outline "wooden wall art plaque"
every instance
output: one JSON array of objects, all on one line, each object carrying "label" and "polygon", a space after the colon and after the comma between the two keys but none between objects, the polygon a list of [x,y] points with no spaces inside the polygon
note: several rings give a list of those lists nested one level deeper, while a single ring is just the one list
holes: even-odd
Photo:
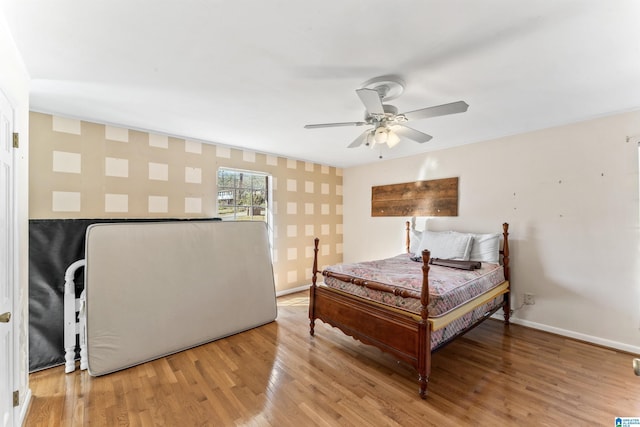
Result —
[{"label": "wooden wall art plaque", "polygon": [[412,216],[458,216],[458,177],[441,179],[421,181],[372,187],[372,206],[371,213],[372,217],[399,216],[405,217]]}]

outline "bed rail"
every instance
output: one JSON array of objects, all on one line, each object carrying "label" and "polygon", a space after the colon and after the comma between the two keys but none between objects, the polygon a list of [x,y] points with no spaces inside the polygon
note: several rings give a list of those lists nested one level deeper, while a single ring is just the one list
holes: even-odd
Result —
[{"label": "bed rail", "polygon": [[[66,269],[65,274],[64,313],[64,338],[65,360],[65,373],[70,373],[75,371],[75,355],[77,347],[76,343],[79,342],[80,352],[80,369],[83,370],[87,369],[86,322],[86,318],[84,313],[85,305],[85,290],[83,289],[79,298],[76,298],[75,285],[74,279],[77,270],[86,266],[84,258],[73,263]],[[76,341],[76,335],[80,335],[78,341]]]}]

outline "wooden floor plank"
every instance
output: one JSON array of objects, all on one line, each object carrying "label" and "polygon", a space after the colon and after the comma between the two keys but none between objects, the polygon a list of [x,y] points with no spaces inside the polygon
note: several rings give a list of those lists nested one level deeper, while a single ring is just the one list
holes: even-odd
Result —
[{"label": "wooden floor plank", "polygon": [[336,426],[383,425],[388,426],[435,425],[439,426],[530,425],[612,425],[616,416],[640,416],[640,380],[631,370],[633,355],[515,325],[505,328],[501,322],[489,320],[434,354],[428,399],[419,399],[416,373],[412,368],[373,347],[365,345],[318,321],[315,337],[309,337],[308,300],[305,292],[278,298],[278,321],[255,329],[102,377],[91,377],[84,371],[66,375],[62,366],[30,374],[30,385],[33,395],[25,426],[211,426],[232,425],[255,426]]}]

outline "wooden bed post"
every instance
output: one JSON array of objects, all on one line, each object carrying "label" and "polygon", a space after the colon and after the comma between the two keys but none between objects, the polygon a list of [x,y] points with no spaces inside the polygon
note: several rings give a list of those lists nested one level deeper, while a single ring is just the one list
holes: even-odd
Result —
[{"label": "wooden bed post", "polygon": [[431,325],[428,319],[429,289],[428,282],[430,251],[426,249],[422,251],[423,267],[422,265],[423,279],[421,294],[421,312],[420,310],[421,319],[418,326],[419,330],[418,337],[418,370],[419,394],[422,399],[426,399],[428,382],[431,369],[431,345],[430,341],[431,329]]},{"label": "wooden bed post", "polygon": [[410,251],[410,221],[406,221],[406,238],[405,236],[406,252],[409,253]]},{"label": "wooden bed post", "polygon": [[[505,280],[510,281],[509,253],[508,232],[509,224],[505,222],[503,225],[503,257],[503,266],[504,270]],[[504,294],[504,303],[503,307],[504,317],[504,324],[508,325],[510,321],[510,316],[511,312],[510,305],[510,292]],[[510,284],[508,288],[511,288]]]},{"label": "wooden bed post", "polygon": [[314,240],[314,257],[313,266],[312,273],[313,271],[312,280],[312,284],[310,288],[309,316],[310,322],[310,335],[313,336],[314,334],[315,318],[315,298],[317,278],[318,268],[317,270],[318,256],[318,252],[319,238],[316,237]]}]

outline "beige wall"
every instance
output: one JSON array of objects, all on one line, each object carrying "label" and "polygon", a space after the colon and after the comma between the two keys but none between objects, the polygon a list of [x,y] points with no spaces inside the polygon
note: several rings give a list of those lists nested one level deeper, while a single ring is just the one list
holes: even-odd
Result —
[{"label": "beige wall", "polygon": [[[640,140],[640,111],[632,112],[405,158],[345,169],[344,260],[373,259],[400,253],[403,247],[402,230],[404,218],[372,218],[370,214],[371,186],[438,178],[459,177],[459,216],[450,218],[429,218],[429,227],[435,230],[454,229],[462,231],[499,232],[504,221],[509,222],[511,231],[513,304],[515,321],[534,327],[640,353],[640,250],[638,144]],[[521,307],[524,293],[535,294],[535,305]],[[418,227],[423,228],[425,218],[417,218]]]},{"label": "beige wall", "polygon": [[31,147],[30,152],[30,218],[196,218],[216,216],[216,180],[218,168],[225,167],[266,173],[272,176],[273,218],[272,226],[274,237],[273,260],[277,291],[282,291],[310,283],[313,237],[320,237],[322,260],[328,264],[342,261],[342,169],[216,145],[33,112],[30,116]]}]

